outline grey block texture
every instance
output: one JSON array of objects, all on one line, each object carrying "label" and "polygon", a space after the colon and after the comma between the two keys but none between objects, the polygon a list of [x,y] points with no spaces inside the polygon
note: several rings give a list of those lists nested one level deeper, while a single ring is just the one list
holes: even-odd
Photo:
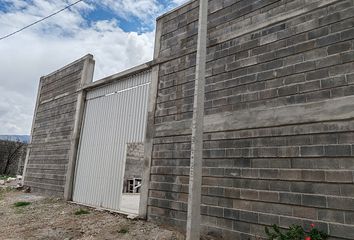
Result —
[{"label": "grey block texture", "polygon": [[127,180],[135,178],[142,178],[144,167],[144,144],[135,142],[133,143],[127,143],[126,146],[126,159],[124,177],[124,192],[127,192]]},{"label": "grey block texture", "polygon": [[55,72],[41,78],[37,101],[37,107],[34,115],[31,141],[28,152],[27,161],[24,179],[24,185],[31,187],[32,192],[63,198],[69,157],[72,150],[71,147],[73,138],[73,134],[77,105],[78,95],[82,86],[82,79],[85,75],[84,68],[85,62],[88,58],[92,60],[92,55],[88,55]]},{"label": "grey block texture", "polygon": [[[354,0],[293,1],[273,0],[209,0],[208,42],[205,99],[202,205],[202,233],[225,239],[251,239],[256,236],[264,237],[264,226],[277,224],[285,228],[294,223],[306,226],[313,222],[322,230],[329,233],[333,239],[354,239],[354,187],[353,183],[354,169],[354,84]],[[163,16],[159,20],[162,29],[160,38],[158,86],[154,119],[150,121],[154,134],[149,141],[153,141],[148,204],[148,219],[182,229],[186,228],[192,117],[196,59],[199,1],[192,1],[182,7]]]}]

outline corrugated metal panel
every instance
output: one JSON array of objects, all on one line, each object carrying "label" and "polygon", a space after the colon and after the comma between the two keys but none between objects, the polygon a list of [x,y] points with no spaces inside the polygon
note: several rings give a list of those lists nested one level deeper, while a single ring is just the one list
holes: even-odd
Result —
[{"label": "corrugated metal panel", "polygon": [[91,99],[104,96],[110,94],[123,90],[124,90],[141,85],[146,84],[150,82],[151,75],[151,71],[149,69],[149,71],[130,76],[125,79],[115,82],[111,84],[96,88],[96,89],[89,91],[87,95],[87,99]]},{"label": "corrugated metal panel", "polygon": [[122,193],[126,151],[126,143],[133,142],[143,142],[145,132],[148,95],[151,76],[151,71],[147,71],[139,74],[90,91],[87,95],[87,99],[84,122],[81,135],[77,162],[73,196],[73,200],[80,203],[112,209],[119,210],[120,201]]}]

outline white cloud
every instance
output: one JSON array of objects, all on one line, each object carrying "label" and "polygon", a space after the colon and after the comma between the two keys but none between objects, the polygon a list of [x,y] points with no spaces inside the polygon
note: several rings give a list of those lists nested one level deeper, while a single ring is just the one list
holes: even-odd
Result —
[{"label": "white cloud", "polygon": [[0,131],[4,133],[22,133],[23,128],[28,129],[30,128],[32,118],[31,115],[26,113],[28,110],[28,101],[29,99],[22,94],[18,92],[14,91],[1,87],[0,88],[0,124],[1,128]]},{"label": "white cloud", "polygon": [[[148,32],[140,34],[134,32],[124,32],[114,20],[106,21],[99,21],[90,25],[83,17],[83,12],[92,9],[92,5],[79,5],[73,10],[63,12],[45,22],[0,42],[0,134],[29,134],[39,78],[89,53],[93,54],[96,60],[95,75],[96,79],[113,74],[125,69],[152,59],[154,32]],[[6,1],[14,4],[10,10],[5,13],[0,11],[0,37],[15,30],[20,26],[23,26],[55,11],[65,5],[65,3],[51,0],[52,1],[33,0],[31,4],[25,0]],[[144,15],[143,7],[150,8],[147,1],[143,1],[140,9],[133,9],[137,1],[131,1],[134,3],[126,5],[126,14],[132,9],[134,15],[140,15],[142,19],[148,19],[148,15]]]},{"label": "white cloud", "polygon": [[150,24],[158,14],[162,12],[164,8],[162,4],[161,4],[156,0],[102,0],[101,3],[114,12],[119,15],[127,19],[132,16],[138,18],[146,24]]},{"label": "white cloud", "polygon": [[173,3],[177,4],[175,5],[180,5],[185,3],[189,1],[190,0],[173,0]]},{"label": "white cloud", "polygon": [[[118,24],[116,20],[99,21],[92,23],[85,20],[85,16],[97,7],[97,1],[86,0],[65,11],[10,38],[0,41],[0,134],[29,134],[31,125],[39,78],[54,71],[71,62],[89,53],[93,54],[96,60],[95,75],[96,80],[142,63],[152,59],[154,32],[149,30],[142,33],[134,32],[125,32]],[[0,12],[0,36],[3,36],[44,17],[64,7],[73,2],[72,0],[31,0],[2,0],[2,6],[6,5],[9,9]],[[168,10],[189,0],[171,0],[164,6],[157,0],[103,0],[98,3],[108,11],[112,11],[118,16],[128,20],[132,18],[138,19],[143,24],[139,30],[148,29],[155,21],[155,17]]]},{"label": "white cloud", "polygon": [[[164,13],[164,12],[184,3],[190,0],[173,0],[166,2],[163,4],[158,0],[102,0],[100,2],[101,6],[104,6],[110,10],[115,12],[118,15],[126,19],[133,17],[138,18],[144,26],[145,25],[154,24],[156,17]],[[91,2],[94,3],[94,1]]]}]

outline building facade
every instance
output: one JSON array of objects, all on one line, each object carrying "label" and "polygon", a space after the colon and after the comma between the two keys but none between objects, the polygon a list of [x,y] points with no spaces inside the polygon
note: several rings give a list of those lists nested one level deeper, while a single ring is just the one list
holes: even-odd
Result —
[{"label": "building facade", "polygon": [[[264,227],[275,223],[286,229],[292,224],[308,226],[312,223],[335,239],[354,239],[354,84],[354,0],[209,0],[206,72],[202,196],[201,202],[202,222],[202,233],[221,239],[251,239],[258,236],[265,237]],[[145,98],[146,122],[144,145],[144,158],[142,194],[140,201],[140,215],[152,221],[167,224],[182,230],[186,229],[191,140],[198,29],[199,1],[189,1],[181,7],[165,14],[157,19],[154,61],[104,81],[102,86],[111,84],[118,79],[145,71],[150,73],[149,96]],[[34,124],[25,180],[34,189],[48,189],[68,199],[72,198],[73,186],[80,167],[76,162],[80,145],[83,111],[85,104],[84,84],[90,85],[91,67],[84,68],[86,58],[59,72],[44,79]],[[57,85],[58,96],[44,89],[46,81],[55,82],[55,76],[62,76]],[[55,113],[46,113],[44,109],[49,100],[54,101],[60,97],[59,106]],[[65,81],[70,85],[83,84],[79,89],[65,95]],[[63,119],[68,117],[68,125],[58,118]]]}]

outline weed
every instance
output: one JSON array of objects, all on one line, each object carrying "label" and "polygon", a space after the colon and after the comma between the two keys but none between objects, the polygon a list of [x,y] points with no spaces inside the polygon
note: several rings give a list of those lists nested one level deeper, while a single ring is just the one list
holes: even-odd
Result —
[{"label": "weed", "polygon": [[4,187],[6,188],[0,188],[0,200],[3,200],[6,194],[7,193],[11,191],[12,191],[12,189],[8,187]]},{"label": "weed", "polygon": [[315,224],[311,224],[307,232],[302,226],[296,225],[291,225],[288,230],[283,230],[282,232],[279,226],[274,224],[270,230],[267,226],[265,229],[266,235],[268,236],[268,240],[304,240],[302,239],[309,240],[325,240],[329,237],[328,236],[327,234],[315,228]]},{"label": "weed", "polygon": [[129,232],[129,230],[128,229],[123,227],[124,228],[121,228],[118,232],[118,233],[125,234]]},{"label": "weed", "polygon": [[14,207],[22,207],[27,206],[31,204],[31,202],[25,202],[22,201],[14,203]]},{"label": "weed", "polygon": [[25,209],[23,208],[16,208],[15,210],[15,214],[24,214],[25,213]]},{"label": "weed", "polygon": [[4,199],[5,191],[4,191],[0,189],[0,201]]},{"label": "weed", "polygon": [[14,178],[16,177],[14,176],[0,175],[0,180],[7,180],[9,177]]},{"label": "weed", "polygon": [[89,211],[85,209],[81,209],[77,210],[74,214],[76,215],[80,215],[89,214]]}]

